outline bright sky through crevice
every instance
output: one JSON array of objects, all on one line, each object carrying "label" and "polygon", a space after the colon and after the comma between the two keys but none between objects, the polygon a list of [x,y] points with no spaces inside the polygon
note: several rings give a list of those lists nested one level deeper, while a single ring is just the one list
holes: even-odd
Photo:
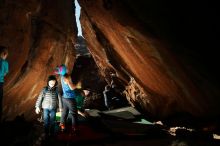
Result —
[{"label": "bright sky through crevice", "polygon": [[81,8],[77,0],[75,0],[75,4],[76,10],[75,14],[78,31],[78,35],[77,33],[78,36],[82,36],[82,30],[79,18],[80,18],[80,10]]}]

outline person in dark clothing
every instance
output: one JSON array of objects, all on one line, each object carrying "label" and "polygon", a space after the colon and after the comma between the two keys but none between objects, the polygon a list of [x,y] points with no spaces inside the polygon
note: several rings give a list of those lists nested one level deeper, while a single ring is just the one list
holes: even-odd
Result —
[{"label": "person in dark clothing", "polygon": [[104,98],[104,102],[107,109],[110,110],[113,108],[112,103],[112,99],[114,96],[111,90],[111,88],[108,84],[107,86],[106,84],[105,89],[103,92]]},{"label": "person in dark clothing", "polygon": [[0,46],[0,121],[2,120],[2,116],[3,100],[3,95],[4,79],[7,74],[8,74],[9,70],[9,65],[7,60],[6,59],[8,56],[8,49],[6,47],[2,46]]},{"label": "person in dark clothing", "polygon": [[116,90],[114,85],[112,85],[112,88],[110,85],[106,85],[105,88],[104,92],[103,90],[104,101],[106,108],[109,110],[122,107],[126,105],[127,105],[127,103],[123,96],[119,93],[116,91],[118,90]]}]

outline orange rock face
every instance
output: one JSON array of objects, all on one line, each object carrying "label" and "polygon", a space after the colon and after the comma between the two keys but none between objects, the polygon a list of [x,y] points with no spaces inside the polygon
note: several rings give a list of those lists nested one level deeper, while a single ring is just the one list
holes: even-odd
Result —
[{"label": "orange rock face", "polygon": [[5,84],[4,103],[4,114],[6,119],[11,119],[18,115],[24,114],[27,119],[31,119],[35,115],[34,108],[36,99],[41,89],[46,83],[47,76],[53,73],[54,68],[62,63],[66,64],[71,69],[73,67],[74,59],[74,49],[73,43],[75,40],[76,30],[73,10],[71,0],[67,1],[41,1],[33,0],[31,1],[24,1],[17,3],[14,1],[6,1],[1,5],[0,12],[1,29],[0,42],[3,45],[8,46],[9,50],[9,56],[8,58],[10,67],[10,71],[6,78]]},{"label": "orange rock face", "polygon": [[[211,96],[204,93],[192,79],[189,75],[188,71],[182,68],[183,66],[179,64],[179,58],[170,50],[169,45],[165,44],[159,37],[155,37],[150,33],[150,28],[140,21],[139,17],[134,15],[125,3],[117,1],[100,1],[102,0],[91,1],[81,0],[82,12],[81,21],[83,29],[83,33],[88,43],[90,51],[93,55],[98,65],[104,73],[108,70],[116,70],[118,77],[127,83],[126,91],[127,97],[135,106],[139,106],[147,112],[156,117],[164,117],[177,112],[188,112],[194,115],[199,116],[214,113],[216,114],[216,104]],[[151,6],[145,6],[149,8]]]},{"label": "orange rock face", "polygon": [[[220,112],[216,110],[217,104],[219,100],[210,92],[205,92],[201,86],[193,80],[191,75],[179,61],[178,55],[171,51],[170,45],[166,43],[160,38],[150,33],[150,29],[138,16],[131,12],[131,6],[116,0],[107,1],[103,0],[78,0],[82,8],[81,19],[83,34],[87,43],[89,51],[94,59],[102,76],[110,83],[112,73],[116,75],[114,79],[116,83],[124,88],[124,93],[131,104],[139,108],[153,116],[158,118],[162,118],[178,112],[187,112],[197,116],[216,115]],[[34,105],[37,97],[41,89],[46,83],[47,76],[52,73],[54,68],[62,63],[66,64],[71,71],[75,61],[75,54],[74,47],[76,35],[76,27],[72,1],[68,0],[63,1],[57,0],[45,0],[41,1],[35,0],[25,0],[18,3],[11,0],[6,0],[0,6],[0,44],[9,47],[9,57],[10,71],[6,78],[4,90],[4,118],[11,119],[18,115],[24,114],[27,119],[31,119],[36,118],[34,111]],[[215,95],[219,95],[218,91]]]}]

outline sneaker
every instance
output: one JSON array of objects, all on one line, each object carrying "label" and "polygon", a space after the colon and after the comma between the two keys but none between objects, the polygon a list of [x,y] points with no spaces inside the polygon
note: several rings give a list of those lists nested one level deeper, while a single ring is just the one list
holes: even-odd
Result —
[{"label": "sneaker", "polygon": [[64,124],[60,124],[60,128],[63,133],[65,130],[65,125]]}]

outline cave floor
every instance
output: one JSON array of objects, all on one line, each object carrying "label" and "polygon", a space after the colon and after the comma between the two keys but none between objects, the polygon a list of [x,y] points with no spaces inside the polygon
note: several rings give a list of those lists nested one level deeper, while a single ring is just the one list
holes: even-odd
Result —
[{"label": "cave floor", "polygon": [[136,145],[141,146],[141,145],[162,146],[219,146],[220,142],[219,133],[215,134],[216,139],[215,140],[213,131],[203,131],[196,129],[180,126],[171,127],[163,125],[161,121],[157,122],[150,122],[140,115],[136,116],[129,115],[125,111],[124,113],[120,112],[114,114],[111,112],[102,112],[101,116],[91,116],[91,115],[86,118],[81,117],[79,120],[79,132],[76,136],[70,133],[70,126],[67,126],[67,131],[61,132],[59,128],[59,122],[57,122],[56,127],[56,135],[52,137],[45,138],[43,134],[43,125],[42,121],[37,120],[30,122],[21,117],[17,117],[14,121],[8,121],[2,122],[0,126],[1,130],[1,142],[7,145],[29,145],[40,146],[44,145],[46,146],[50,145],[57,146],[77,145],[106,146],[132,146]]},{"label": "cave floor", "polygon": [[90,120],[86,122],[80,123],[79,127],[80,131],[79,130],[79,135],[71,135],[69,131],[67,131],[64,133],[58,132],[56,136],[52,138],[49,138],[40,142],[40,145],[55,145],[59,146],[68,145],[75,145],[108,146],[125,146],[123,145],[130,146],[139,145],[166,146],[195,146],[199,145],[204,146],[216,146],[220,145],[220,140],[216,140],[211,137],[213,136],[207,133],[195,132],[186,131],[188,130],[179,129],[175,136],[169,133],[167,129],[160,125],[143,125],[131,123],[130,121],[121,121],[110,119],[95,119],[90,119]]}]

